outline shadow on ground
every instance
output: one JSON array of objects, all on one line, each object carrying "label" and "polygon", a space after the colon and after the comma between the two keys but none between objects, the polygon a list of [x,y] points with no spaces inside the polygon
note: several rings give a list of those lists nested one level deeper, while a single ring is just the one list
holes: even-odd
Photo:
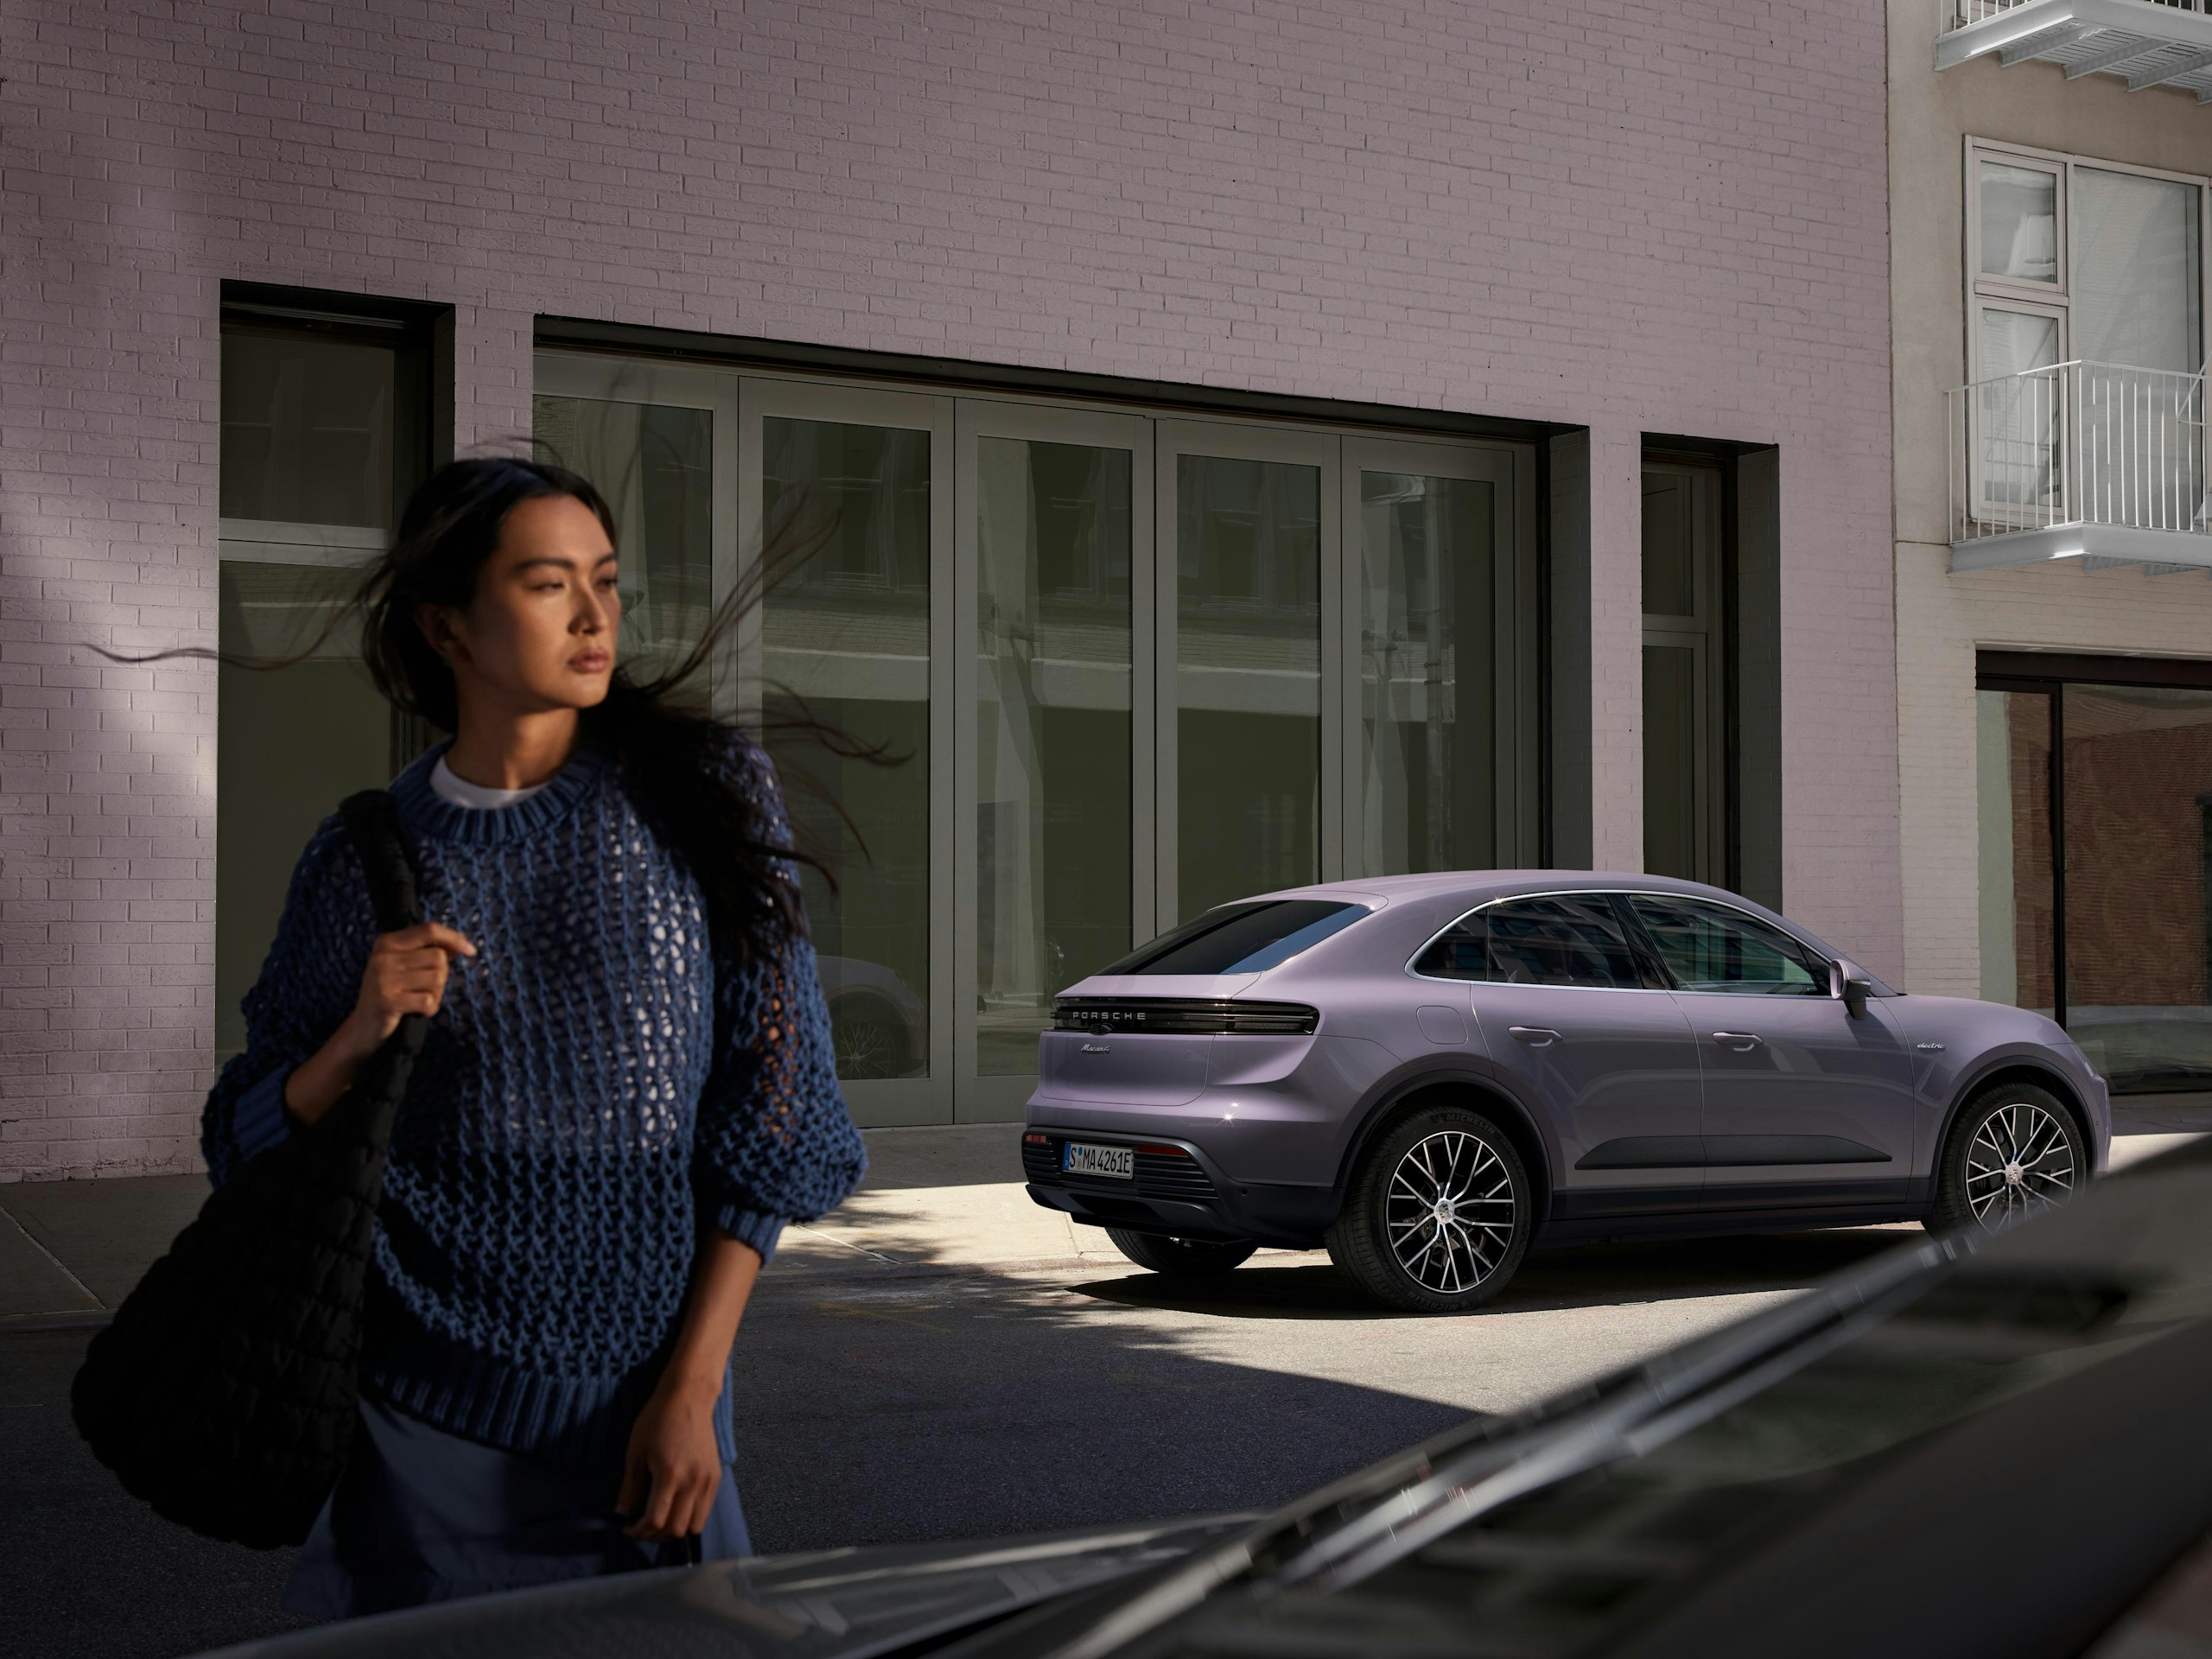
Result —
[{"label": "shadow on ground", "polygon": [[[1274,1507],[1467,1417],[1466,1408],[1416,1395],[1403,1358],[1348,1321],[1396,1318],[1367,1305],[1319,1258],[1265,1257],[1212,1284],[1132,1273],[891,1272],[867,1261],[842,1276],[769,1271],[747,1314],[733,1363],[741,1492],[761,1552],[972,1537]],[[54,1659],[164,1659],[296,1626],[276,1606],[290,1558],[207,1542],[160,1522],[124,1494],[74,1436],[67,1390],[89,1333],[70,1330],[0,1336],[0,1650]],[[1460,1370],[1515,1360],[1551,1376],[1554,1339],[1513,1314],[1605,1306],[1801,1286],[1898,1242],[1896,1232],[1868,1231],[1630,1246],[1538,1255],[1491,1313],[1466,1318],[1427,1340]],[[943,1244],[918,1233],[880,1241],[910,1262],[928,1263]],[[1252,1344],[1263,1319],[1304,1322],[1269,1347]],[[1334,1348],[1334,1376],[1300,1374],[1332,1369],[1310,1361]],[[1676,1338],[1647,1323],[1646,1348]]]},{"label": "shadow on ground", "polygon": [[[1673,1242],[1600,1245],[1535,1252],[1511,1283],[1488,1307],[1467,1318],[1553,1309],[1605,1306],[1796,1287],[1857,1264],[1896,1245],[1910,1232],[1872,1228]],[[1319,1255],[1305,1262],[1262,1257],[1227,1275],[1179,1279],[1138,1271],[1070,1286],[1083,1295],[1128,1306],[1244,1319],[1395,1320],[1425,1317],[1377,1306]]]}]

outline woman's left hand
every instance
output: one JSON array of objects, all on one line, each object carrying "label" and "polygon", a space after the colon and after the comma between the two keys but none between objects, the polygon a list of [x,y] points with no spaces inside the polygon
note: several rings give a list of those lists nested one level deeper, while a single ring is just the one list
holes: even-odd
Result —
[{"label": "woman's left hand", "polygon": [[702,1534],[723,1472],[713,1426],[713,1398],[668,1379],[657,1389],[639,1415],[629,1440],[617,1508],[620,1514],[637,1517],[625,1530],[629,1537],[645,1541],[664,1541]]}]

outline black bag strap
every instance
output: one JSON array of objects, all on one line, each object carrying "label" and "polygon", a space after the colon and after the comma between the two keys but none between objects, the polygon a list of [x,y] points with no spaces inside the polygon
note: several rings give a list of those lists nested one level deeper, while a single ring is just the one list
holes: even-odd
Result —
[{"label": "black bag strap", "polygon": [[415,868],[398,828],[397,813],[390,793],[380,788],[355,792],[340,803],[338,812],[362,861],[378,933],[390,932],[416,925],[423,919]]},{"label": "black bag strap", "polygon": [[[378,934],[416,925],[423,919],[416,875],[410,854],[400,833],[395,804],[386,790],[372,789],[352,794],[340,804],[338,812],[361,859]],[[405,1057],[391,1082],[393,1101],[404,1093],[413,1056],[422,1049],[429,1022],[424,1015],[412,1013],[404,1015],[386,1046],[394,1055]]]}]

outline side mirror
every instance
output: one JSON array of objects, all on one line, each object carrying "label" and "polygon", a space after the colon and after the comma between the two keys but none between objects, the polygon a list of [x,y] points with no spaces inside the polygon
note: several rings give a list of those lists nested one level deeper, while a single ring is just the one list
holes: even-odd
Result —
[{"label": "side mirror", "polygon": [[1862,971],[1847,960],[1838,960],[1830,965],[1830,996],[1844,1003],[1849,1018],[1862,1019],[1866,1016],[1867,996],[1871,988]]}]

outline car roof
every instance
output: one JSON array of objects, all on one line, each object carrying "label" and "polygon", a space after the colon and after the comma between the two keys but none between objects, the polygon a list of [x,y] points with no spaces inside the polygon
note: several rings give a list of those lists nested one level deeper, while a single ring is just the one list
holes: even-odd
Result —
[{"label": "car roof", "polygon": [[1260,899],[1380,897],[1394,902],[1414,899],[1504,896],[1535,892],[1590,889],[1673,892],[1720,899],[1764,911],[1764,907],[1725,889],[1681,879],[1624,871],[1526,868],[1467,870],[1351,879],[1289,887],[1249,896]]}]

